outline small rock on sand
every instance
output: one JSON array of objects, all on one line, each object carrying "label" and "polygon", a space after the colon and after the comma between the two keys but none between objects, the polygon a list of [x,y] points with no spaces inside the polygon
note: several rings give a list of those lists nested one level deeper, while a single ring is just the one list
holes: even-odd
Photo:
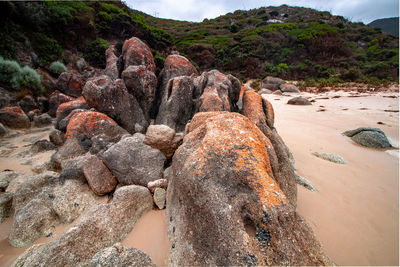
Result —
[{"label": "small rock on sand", "polygon": [[290,99],[287,104],[294,105],[311,105],[311,102],[305,98],[301,97],[297,97]]},{"label": "small rock on sand", "polygon": [[328,153],[324,152],[313,152],[312,154],[315,156],[325,160],[333,162],[339,164],[347,164],[347,161],[341,156],[337,154]]}]

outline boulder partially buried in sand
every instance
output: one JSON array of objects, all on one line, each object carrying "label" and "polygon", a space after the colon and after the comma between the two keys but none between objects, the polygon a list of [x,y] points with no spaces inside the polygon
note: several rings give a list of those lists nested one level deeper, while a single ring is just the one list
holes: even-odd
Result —
[{"label": "boulder partially buried in sand", "polygon": [[297,97],[290,99],[287,103],[287,104],[294,105],[312,105],[312,104],[308,99],[301,97]]},{"label": "boulder partially buried in sand", "polygon": [[350,130],[343,133],[345,135],[352,138],[352,140],[359,144],[363,146],[375,148],[391,148],[392,146],[389,141],[387,137],[383,131],[377,128],[365,127],[361,127],[354,130]]},{"label": "boulder partially buried in sand", "polygon": [[20,128],[28,128],[31,126],[29,118],[19,106],[16,106],[12,107],[7,107],[0,109],[0,123],[1,123],[8,127],[17,129]]},{"label": "boulder partially buried in sand", "polygon": [[310,228],[296,212],[275,180],[268,154],[272,146],[268,138],[248,119],[240,114],[224,112],[197,113],[188,127],[184,142],[175,153],[172,164],[172,174],[169,182],[167,196],[167,211],[168,233],[173,244],[170,253],[170,265],[222,265],[226,266],[239,265],[327,265],[331,263],[321,249]]}]

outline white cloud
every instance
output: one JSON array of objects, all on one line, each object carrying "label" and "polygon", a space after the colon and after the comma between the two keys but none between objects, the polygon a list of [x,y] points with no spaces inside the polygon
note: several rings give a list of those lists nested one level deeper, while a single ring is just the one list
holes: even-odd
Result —
[{"label": "white cloud", "polygon": [[127,0],[128,5],[132,8],[136,9],[151,15],[163,18],[168,18],[180,20],[197,21],[201,21],[205,18],[213,18],[238,9],[246,10],[263,6],[278,6],[284,4],[292,6],[303,6],[325,11],[329,11],[333,14],[343,16],[354,21],[361,21],[368,23],[375,19],[387,17],[399,16],[399,4],[398,0],[335,0],[331,1],[323,0],[289,0],[285,1],[277,0],[207,0],[200,1],[192,0]]}]

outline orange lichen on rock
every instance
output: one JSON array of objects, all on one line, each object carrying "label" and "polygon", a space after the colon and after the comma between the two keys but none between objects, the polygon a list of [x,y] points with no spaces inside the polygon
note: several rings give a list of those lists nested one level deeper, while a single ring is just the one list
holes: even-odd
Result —
[{"label": "orange lichen on rock", "polygon": [[81,97],[77,98],[74,100],[67,102],[65,102],[58,106],[56,113],[57,118],[63,111],[68,109],[79,108],[86,103],[86,101],[82,95]]},{"label": "orange lichen on rock", "polygon": [[113,120],[106,115],[102,113],[96,112],[81,112],[73,115],[68,124],[66,133],[65,138],[81,135],[91,138],[99,128],[104,127],[104,125],[117,125],[114,120]]},{"label": "orange lichen on rock", "polygon": [[154,61],[153,56],[149,47],[142,41],[136,37],[132,37],[131,39],[125,41],[123,45],[122,50],[123,58],[125,62],[125,67],[132,65],[143,65],[147,67],[150,71],[155,72],[155,65]]},{"label": "orange lichen on rock", "polygon": [[185,75],[190,75],[193,73],[198,76],[198,72],[189,60],[182,56],[178,55],[169,55],[166,59],[164,64],[164,68],[167,69],[178,69],[182,71],[182,73],[185,73]]},{"label": "orange lichen on rock", "polygon": [[[195,169],[195,173],[203,179],[222,179],[221,177],[217,177],[210,175],[210,166],[220,165],[219,168],[225,168],[225,172],[229,173],[229,177],[232,187],[236,184],[246,184],[252,188],[256,193],[262,204],[267,208],[276,205],[286,203],[286,197],[274,179],[268,155],[268,149],[273,149],[272,145],[268,138],[247,118],[237,113],[221,112],[207,112],[205,113],[197,113],[186,129],[188,133],[185,137],[183,148],[192,142],[197,143],[188,160],[196,162]],[[201,137],[201,145],[196,140]]]}]

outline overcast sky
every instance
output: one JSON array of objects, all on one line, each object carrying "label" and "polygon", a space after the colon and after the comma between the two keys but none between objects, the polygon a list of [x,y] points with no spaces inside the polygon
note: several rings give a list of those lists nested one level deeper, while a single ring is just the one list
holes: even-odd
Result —
[{"label": "overcast sky", "polygon": [[329,11],[334,15],[340,15],[354,22],[360,22],[368,23],[376,19],[390,17],[394,17],[399,15],[399,0],[303,0],[289,0],[285,1],[273,0],[183,0],[125,0],[130,7],[141,11],[150,15],[162,18],[167,18],[179,20],[196,21],[201,21],[205,18],[214,18],[239,9],[246,10],[266,6],[278,6],[284,4],[291,6],[297,6],[308,7],[323,11]]}]

